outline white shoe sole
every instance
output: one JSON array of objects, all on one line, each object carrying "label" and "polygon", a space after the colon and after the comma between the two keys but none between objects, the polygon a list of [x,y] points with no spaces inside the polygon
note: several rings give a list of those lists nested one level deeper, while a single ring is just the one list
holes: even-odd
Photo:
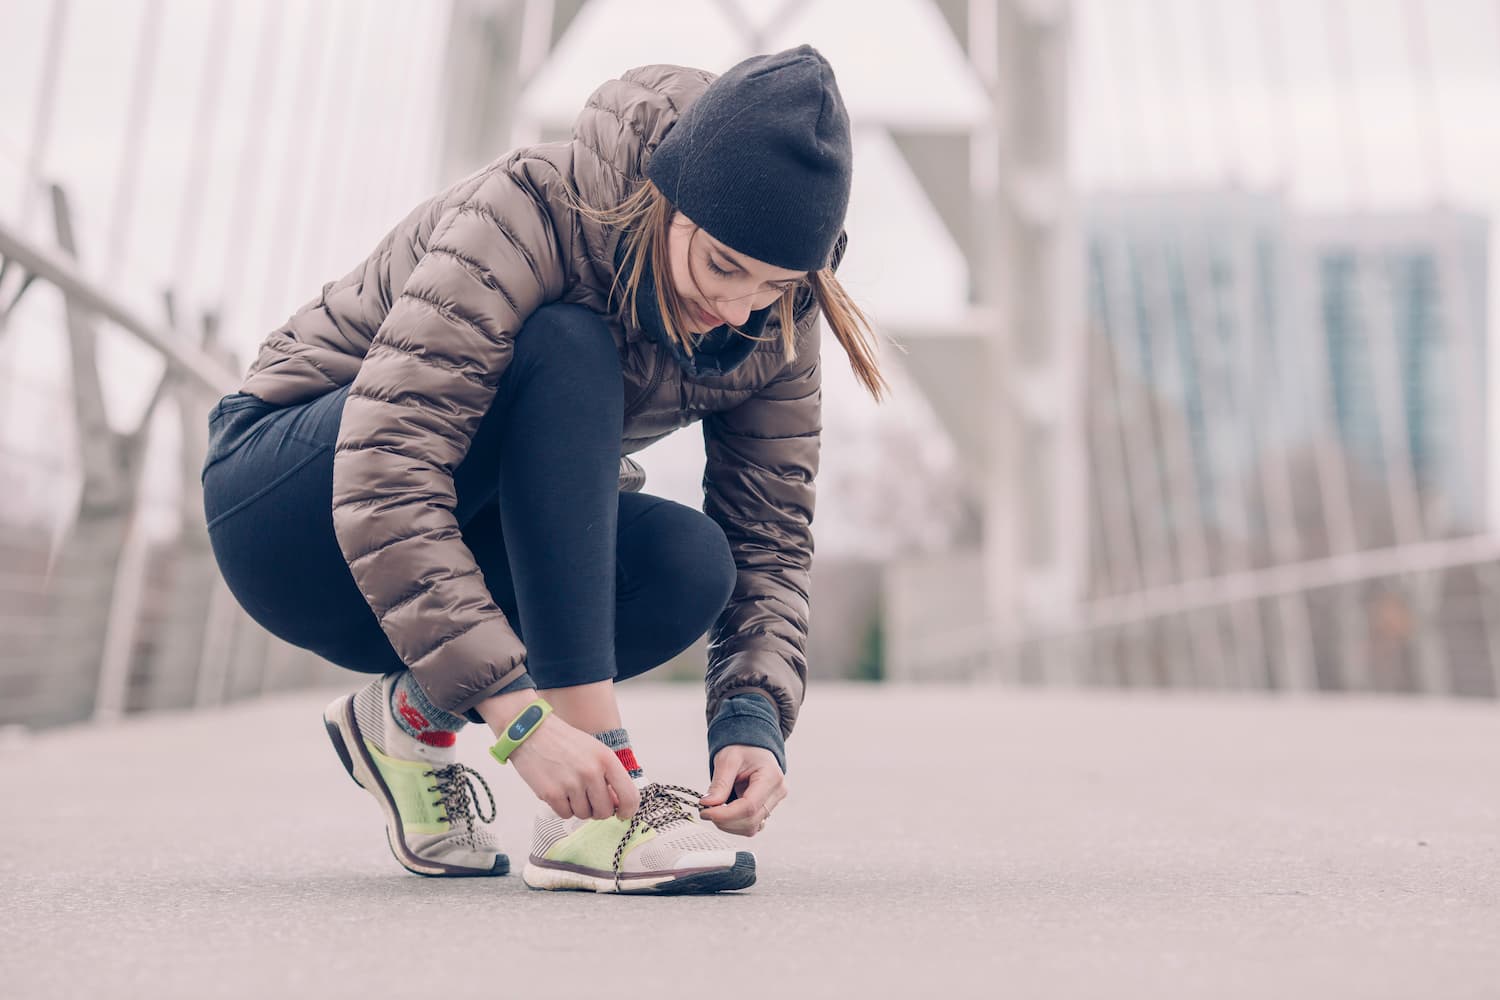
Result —
[{"label": "white shoe sole", "polygon": [[404,868],[416,874],[435,877],[475,877],[502,876],[509,873],[509,858],[498,852],[492,869],[485,869],[448,865],[420,858],[406,846],[400,817],[388,788],[379,775],[365,747],[354,713],[354,695],[348,695],[335,700],[325,708],[324,717],[325,729],[345,769],[355,783],[372,794],[385,814],[387,841],[393,855]]},{"label": "white shoe sole", "polygon": [[539,862],[533,856],[521,872],[523,880],[531,889],[557,891],[588,891],[600,893],[647,894],[705,894],[742,889],[753,885],[756,879],[755,859],[751,852],[736,852],[736,861],[732,867],[674,871],[657,876],[626,875],[617,887],[614,875],[595,875],[588,872]]}]

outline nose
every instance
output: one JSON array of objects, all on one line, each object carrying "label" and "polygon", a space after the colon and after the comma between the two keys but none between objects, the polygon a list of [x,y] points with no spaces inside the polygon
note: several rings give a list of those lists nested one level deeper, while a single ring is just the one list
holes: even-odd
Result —
[{"label": "nose", "polygon": [[741,326],[746,322],[751,311],[749,303],[742,300],[718,300],[713,303],[715,312],[731,326]]}]

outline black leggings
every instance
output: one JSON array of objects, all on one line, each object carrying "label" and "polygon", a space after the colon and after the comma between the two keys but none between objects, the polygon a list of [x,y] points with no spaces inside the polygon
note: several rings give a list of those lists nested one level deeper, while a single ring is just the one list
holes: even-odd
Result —
[{"label": "black leggings", "polygon": [[[513,357],[465,458],[455,471],[456,518],[494,599],[528,647],[528,670],[540,688],[570,686],[643,674],[689,646],[711,626],[731,595],[736,569],[723,530],[701,512],[666,499],[618,490],[623,402],[622,370],[612,335],[599,316],[579,306],[551,305],[534,313],[516,338]],[[347,386],[308,402],[278,409],[242,393],[224,398],[210,416],[211,442],[203,476],[205,509],[213,551],[229,589],[251,617],[273,634],[345,668],[374,674],[404,667],[352,577],[333,532],[331,465]]]}]

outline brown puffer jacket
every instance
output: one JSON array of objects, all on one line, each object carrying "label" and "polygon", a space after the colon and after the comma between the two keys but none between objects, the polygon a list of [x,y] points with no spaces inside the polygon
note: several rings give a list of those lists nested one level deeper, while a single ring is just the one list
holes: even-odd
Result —
[{"label": "brown puffer jacket", "polygon": [[[333,516],[338,541],[359,586],[395,649],[439,707],[462,713],[524,671],[525,649],[487,590],[453,516],[453,476],[512,356],[513,339],[530,312],[553,300],[581,304],[609,318],[623,366],[626,404],[622,456],[702,419],[706,453],[704,511],[725,530],[739,571],[732,597],[710,633],[707,716],[734,693],[763,693],[778,707],[783,735],[790,733],[803,698],[815,476],[819,457],[821,382],[816,306],[809,304],[797,315],[798,360],[787,366],[773,336],[727,375],[691,376],[648,336],[610,312],[608,297],[619,234],[582,216],[563,194],[572,188],[590,208],[614,207],[641,183],[644,162],[679,115],[714,78],[701,70],[660,65],[637,68],[597,89],[576,121],[572,139],[515,150],[414,209],[349,276],[334,282],[265,339],[240,390],[281,405],[305,401],[352,382],[334,460]],[[622,457],[621,487],[640,488],[639,466]],[[775,310],[764,334],[775,334]]]}]

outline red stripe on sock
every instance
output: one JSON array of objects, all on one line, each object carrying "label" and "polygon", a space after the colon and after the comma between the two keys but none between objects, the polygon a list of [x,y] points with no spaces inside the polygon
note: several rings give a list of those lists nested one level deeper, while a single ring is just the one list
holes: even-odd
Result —
[{"label": "red stripe on sock", "polygon": [[641,769],[637,761],[632,748],[628,747],[614,751],[617,757],[625,768],[629,771],[635,771]]},{"label": "red stripe on sock", "polygon": [[422,743],[432,746],[445,748],[455,746],[457,733],[441,730],[427,730],[417,735],[417,739]]}]

